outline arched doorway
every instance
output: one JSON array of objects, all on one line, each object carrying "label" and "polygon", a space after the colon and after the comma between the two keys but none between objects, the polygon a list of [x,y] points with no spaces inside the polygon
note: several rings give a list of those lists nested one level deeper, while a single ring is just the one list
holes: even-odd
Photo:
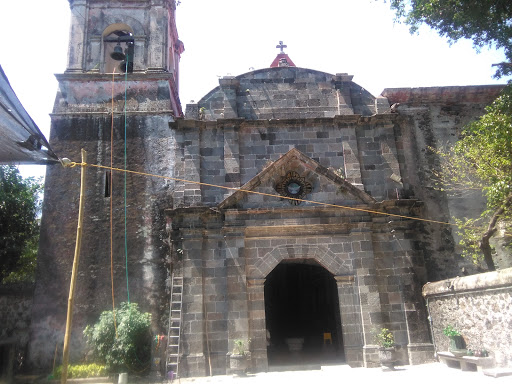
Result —
[{"label": "arched doorway", "polygon": [[[343,344],[338,295],[336,282],[332,274],[314,260],[310,259],[284,260],[273,269],[267,276],[264,287],[266,326],[270,334],[267,353],[269,367],[285,365],[301,365],[310,364],[314,365],[344,362]],[[295,350],[299,344],[303,348],[299,351]]]}]

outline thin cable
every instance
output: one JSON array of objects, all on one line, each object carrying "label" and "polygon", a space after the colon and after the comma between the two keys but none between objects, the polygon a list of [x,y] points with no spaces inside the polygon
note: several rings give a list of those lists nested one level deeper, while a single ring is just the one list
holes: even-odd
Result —
[{"label": "thin cable", "polygon": [[124,172],[125,170],[124,177],[124,238],[125,260],[126,281],[127,291],[127,302],[130,303],[129,287],[128,270],[128,254],[127,231],[127,171],[126,173],[127,167],[127,85],[128,63],[128,57],[126,58],[125,73],[125,84],[124,107]]},{"label": "thin cable", "polygon": [[103,169],[109,169],[112,171],[124,172],[143,176],[147,176],[194,184],[206,186],[249,193],[266,196],[292,200],[326,206],[368,213],[419,221],[439,224],[453,226],[457,226],[457,224],[453,223],[422,218],[396,214],[383,212],[361,208],[346,206],[315,201],[295,198],[279,195],[260,192],[212,184],[202,182],[194,181],[166,176],[151,174],[143,172],[117,168],[113,168],[96,164],[78,163],[71,162],[71,166],[81,165],[82,166],[88,166]]},{"label": "thin cable", "polygon": [[[113,260],[113,175],[112,171],[109,171],[109,184],[110,210],[110,253],[111,275],[112,304],[113,310],[113,318],[116,337],[118,337],[116,320],[115,307],[114,283]],[[114,120],[114,96],[115,68],[112,74],[112,112],[111,125],[110,162],[110,167],[113,168],[113,154]]]}]

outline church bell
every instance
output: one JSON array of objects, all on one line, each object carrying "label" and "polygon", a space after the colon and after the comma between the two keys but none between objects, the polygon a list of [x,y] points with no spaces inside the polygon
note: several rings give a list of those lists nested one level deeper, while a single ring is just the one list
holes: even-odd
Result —
[{"label": "church bell", "polygon": [[133,72],[133,67],[134,47],[134,43],[130,42],[126,44],[128,45],[128,46],[122,59],[123,60],[118,67],[121,72],[124,73],[124,72],[131,73]]},{"label": "church bell", "polygon": [[111,58],[117,61],[120,61],[125,59],[125,55],[123,52],[123,50],[119,43],[115,46],[113,53],[112,51],[111,56]]}]

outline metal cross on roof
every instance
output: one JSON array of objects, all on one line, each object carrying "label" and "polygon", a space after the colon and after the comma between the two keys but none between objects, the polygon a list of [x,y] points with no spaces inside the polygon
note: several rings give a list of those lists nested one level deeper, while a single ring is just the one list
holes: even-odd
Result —
[{"label": "metal cross on roof", "polygon": [[283,45],[283,41],[279,41],[279,45],[278,45],[275,47],[280,49],[280,53],[284,53],[283,48],[287,48],[287,45]]}]

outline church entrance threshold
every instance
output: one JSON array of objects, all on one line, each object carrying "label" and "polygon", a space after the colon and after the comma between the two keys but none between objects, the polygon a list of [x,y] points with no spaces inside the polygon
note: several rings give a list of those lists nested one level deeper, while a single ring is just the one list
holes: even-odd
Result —
[{"label": "church entrance threshold", "polygon": [[267,276],[264,289],[265,295],[265,310],[267,333],[267,351],[269,370],[282,366],[299,366],[303,369],[311,369],[328,364],[337,364],[344,362],[343,345],[337,288],[333,275],[313,260],[307,259],[295,259],[291,261],[283,261]]}]

